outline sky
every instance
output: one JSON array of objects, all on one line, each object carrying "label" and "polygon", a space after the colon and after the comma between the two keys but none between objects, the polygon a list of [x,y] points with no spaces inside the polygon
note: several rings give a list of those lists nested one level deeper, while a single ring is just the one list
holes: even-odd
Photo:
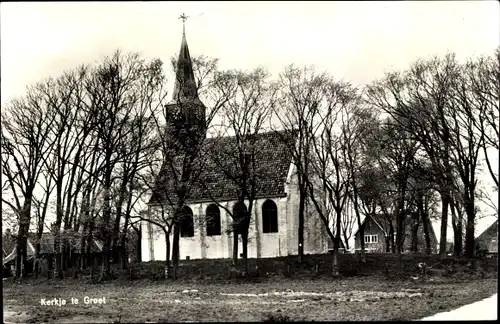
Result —
[{"label": "sky", "polygon": [[336,78],[346,80],[360,86],[382,77],[385,72],[395,69],[406,69],[415,59],[454,52],[461,59],[484,54],[491,54],[499,45],[499,28],[500,6],[497,1],[446,1],[292,2],[208,2],[167,2],[9,2],[0,4],[1,76],[1,103],[23,94],[26,86],[51,76],[57,77],[64,71],[82,64],[92,64],[118,49],[142,53],[147,58],[160,58],[166,63],[179,51],[182,32],[182,22],[178,18],[182,12],[189,16],[186,25],[186,33],[191,55],[203,55],[219,58],[221,68],[251,69],[263,65],[274,77],[292,62],[300,66],[314,64],[318,69],[330,71]]}]

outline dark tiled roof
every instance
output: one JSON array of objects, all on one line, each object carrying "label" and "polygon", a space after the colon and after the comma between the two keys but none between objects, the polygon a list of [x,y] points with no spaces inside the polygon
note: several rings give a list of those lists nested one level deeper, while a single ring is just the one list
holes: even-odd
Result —
[{"label": "dark tiled roof", "polygon": [[16,244],[15,239],[13,235],[8,235],[4,233],[3,235],[2,233],[2,246],[4,251],[8,254],[11,252],[15,245]]},{"label": "dark tiled roof", "polygon": [[498,221],[496,221],[491,225],[480,235],[476,238],[476,242],[480,244],[483,248],[487,248],[490,252],[498,252]]},{"label": "dark tiled roof", "polygon": [[[219,201],[236,199],[238,187],[232,176],[239,174],[239,169],[236,165],[238,151],[237,140],[236,136],[226,137],[206,138],[202,151],[206,153],[200,175],[189,190],[187,202],[193,202],[208,201],[212,199]],[[281,131],[277,132],[269,132],[257,134],[254,142],[256,166],[256,197],[268,197],[284,195],[285,191],[284,185],[292,160],[292,155],[289,148],[294,139],[294,134],[289,131]],[[175,186],[172,180],[172,169],[164,167],[159,175],[165,181],[158,181],[155,192],[149,203],[161,201],[175,201]]]},{"label": "dark tiled roof", "polygon": [[[54,234],[47,232],[41,234],[42,236],[40,242],[40,254],[50,254],[54,253]],[[91,247],[90,252],[93,253],[98,253],[102,251],[102,243],[94,238],[91,243]],[[34,249],[37,241],[35,233],[29,233],[28,238],[29,236],[29,242],[33,245]],[[77,248],[77,253],[79,252],[79,248]],[[80,241],[78,239],[78,247]]]},{"label": "dark tiled roof", "polygon": [[491,225],[482,233],[476,238],[477,241],[481,241],[487,239],[487,240],[491,239],[492,236],[495,237],[498,235],[498,221],[496,221]]},{"label": "dark tiled roof", "polygon": [[[40,253],[43,254],[49,254],[54,253],[54,236],[50,233],[42,233],[41,239],[40,242]],[[36,235],[35,233],[29,233],[28,238],[29,236],[29,243],[30,241],[34,248],[37,242]]]}]

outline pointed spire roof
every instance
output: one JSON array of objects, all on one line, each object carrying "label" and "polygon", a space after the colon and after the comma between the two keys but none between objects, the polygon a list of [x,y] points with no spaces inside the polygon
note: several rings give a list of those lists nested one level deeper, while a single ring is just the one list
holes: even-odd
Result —
[{"label": "pointed spire roof", "polygon": [[176,76],[172,100],[174,102],[182,102],[186,101],[195,100],[198,98],[197,88],[193,70],[193,66],[186,38],[185,31],[185,27],[183,24],[183,32],[181,46],[177,62],[176,71]]}]

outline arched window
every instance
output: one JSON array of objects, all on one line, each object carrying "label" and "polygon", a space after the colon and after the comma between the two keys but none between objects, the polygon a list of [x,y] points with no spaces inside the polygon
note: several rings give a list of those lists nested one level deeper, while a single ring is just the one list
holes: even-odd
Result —
[{"label": "arched window", "polygon": [[207,207],[206,212],[206,224],[207,236],[210,236],[221,235],[221,225],[220,212],[219,207],[214,204],[212,204]]},{"label": "arched window", "polygon": [[180,220],[180,236],[183,237],[193,237],[194,235],[193,214],[193,213],[190,207],[186,206],[185,206],[182,211],[182,212]]},{"label": "arched window", "polygon": [[262,207],[262,215],[263,233],[277,233],[278,231],[278,226],[277,207],[275,203],[271,200],[266,200],[268,201],[265,201]]},{"label": "arched window", "polygon": [[247,208],[245,204],[240,202],[237,202],[233,207],[233,216],[235,220],[238,220],[243,218],[244,214],[245,213],[247,212]]}]

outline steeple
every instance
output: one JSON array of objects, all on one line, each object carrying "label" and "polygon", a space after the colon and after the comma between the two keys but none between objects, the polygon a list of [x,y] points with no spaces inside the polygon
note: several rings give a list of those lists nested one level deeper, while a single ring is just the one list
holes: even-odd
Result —
[{"label": "steeple", "polygon": [[180,50],[176,68],[176,76],[173,93],[172,101],[182,103],[188,101],[199,100],[198,97],[197,88],[193,70],[193,66],[189,51],[185,33],[185,21],[188,17],[183,14],[179,18],[183,20],[183,32]]},{"label": "steeple", "polygon": [[206,108],[199,98],[193,70],[193,66],[189,51],[185,33],[185,23],[186,17],[183,13],[179,18],[183,20],[183,32],[181,46],[176,68],[176,77],[171,101],[165,106],[167,129],[171,134],[171,138],[183,138],[183,142],[186,142],[188,146],[196,146],[195,142],[206,137]]}]

